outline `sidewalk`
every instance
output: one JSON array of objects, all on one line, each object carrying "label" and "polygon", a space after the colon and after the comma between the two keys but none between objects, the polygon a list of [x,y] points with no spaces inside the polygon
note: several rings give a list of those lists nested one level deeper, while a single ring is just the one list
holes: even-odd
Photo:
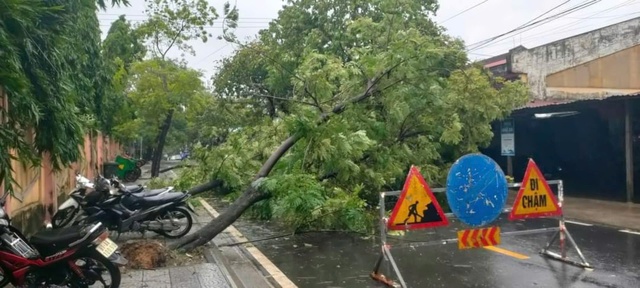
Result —
[{"label": "sidewalk", "polygon": [[588,199],[572,197],[565,197],[563,205],[564,213],[567,218],[572,219],[586,221],[611,226],[640,231],[640,204],[618,202]]},{"label": "sidewalk", "polygon": [[[254,247],[255,251],[248,252],[252,247],[220,247],[216,245],[238,242],[238,235],[234,233],[233,238],[229,233],[238,231],[231,225],[207,244],[208,248],[204,252],[207,263],[181,267],[166,267],[154,270],[131,270],[123,273],[121,287],[144,288],[148,287],[211,288],[252,288],[256,287],[265,288],[296,288],[285,284],[284,280],[277,281],[284,276],[275,266]],[[196,209],[198,215],[194,217],[194,224],[190,234],[197,231],[219,214],[209,206],[205,200],[200,199],[202,206]],[[142,239],[140,233],[123,234],[118,242],[134,239]],[[158,240],[165,244],[171,242],[154,233],[147,233],[144,238]],[[160,177],[175,178],[177,174],[173,171],[161,173]],[[147,177],[142,177],[135,183],[144,184],[148,181]],[[165,166],[172,166],[181,162],[164,161]],[[143,172],[143,176],[149,176],[148,170]],[[265,259],[255,259],[261,256]]]},{"label": "sidewalk", "polygon": [[[200,288],[218,287],[223,288],[234,288],[238,286],[234,284],[225,267],[221,264],[213,261],[207,256],[208,263],[204,263],[187,266],[164,267],[153,270],[126,270],[122,275],[121,287],[125,288],[146,288],[148,287],[161,288],[169,287]],[[152,239],[160,242],[166,245],[172,241],[151,232],[146,232],[143,239],[140,233],[130,233],[122,234],[116,242],[123,243],[128,240],[135,240]],[[195,210],[199,214],[194,216],[194,224],[189,234],[193,233],[212,220],[212,216],[205,210],[200,207]],[[217,249],[217,247],[213,247],[206,250]]]},{"label": "sidewalk", "polygon": [[[286,277],[254,247],[220,247],[216,245],[239,242],[238,237],[245,238],[231,226],[208,243],[208,247],[204,252],[207,263],[185,266],[165,267],[153,270],[129,270],[122,274],[122,282],[121,287],[142,288],[152,287],[157,288],[171,287],[188,288],[251,288],[255,287],[266,288],[294,288],[295,286],[287,285]],[[200,200],[203,206],[196,209],[198,215],[194,217],[194,224],[190,234],[197,231],[217,216],[217,211],[213,210],[204,200]],[[135,239],[143,239],[139,233],[129,233],[121,235],[117,243]],[[144,239],[151,239],[159,241],[166,245],[172,241],[150,232],[145,235]]]},{"label": "sidewalk", "polygon": [[[577,220],[625,229],[631,229],[636,231],[640,231],[640,204],[628,203],[612,201],[598,200],[574,197],[570,197],[564,196],[563,210],[564,214],[567,219]],[[508,203],[513,203],[516,197],[517,191],[509,191]]]},{"label": "sidewalk", "polygon": [[205,263],[187,267],[171,267],[154,270],[135,270],[122,275],[122,281],[120,287],[140,287],[167,288],[171,287],[190,288],[229,288],[233,287],[223,273],[219,266],[213,263]]}]

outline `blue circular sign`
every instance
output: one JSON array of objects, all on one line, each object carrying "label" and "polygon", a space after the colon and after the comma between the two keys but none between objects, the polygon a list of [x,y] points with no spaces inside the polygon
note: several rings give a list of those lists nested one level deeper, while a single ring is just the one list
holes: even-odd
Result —
[{"label": "blue circular sign", "polygon": [[508,186],[506,178],[502,170],[496,162],[488,156],[481,154],[468,154],[458,159],[452,166],[448,174],[446,189],[447,201],[454,215],[462,222],[473,227],[478,227],[486,225],[496,220],[501,213],[505,205],[508,194]]}]

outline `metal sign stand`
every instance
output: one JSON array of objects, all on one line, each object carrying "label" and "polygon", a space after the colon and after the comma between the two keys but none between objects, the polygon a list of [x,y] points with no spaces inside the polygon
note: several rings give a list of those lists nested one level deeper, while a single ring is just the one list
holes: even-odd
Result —
[{"label": "metal sign stand", "polygon": [[[555,232],[545,247],[541,250],[540,254],[549,258],[560,261],[583,268],[592,268],[585,258],[580,249],[567,229],[565,223],[564,214],[559,217],[559,226],[555,227],[516,231],[502,232],[500,237],[536,234]],[[386,196],[398,196],[401,191],[391,191],[389,192],[381,192],[379,200],[380,214],[380,227],[381,253],[370,275],[373,279],[382,283],[390,287],[398,287],[406,288],[408,287],[391,253],[391,245],[387,243],[387,224],[388,218],[386,217],[385,200]],[[442,245],[459,242],[457,238],[419,242],[415,242],[396,245],[400,247],[416,247]],[[396,275],[399,283],[397,283],[380,273],[380,268],[383,261],[388,262]],[[561,209],[564,200],[563,195],[563,184],[562,180],[553,180],[546,183],[558,186],[558,204]],[[567,256],[568,248],[566,244],[567,239],[580,258],[580,262],[571,259]],[[552,245],[559,240],[560,254],[550,251]],[[441,193],[445,192],[445,188],[432,188],[433,193]],[[513,183],[508,185],[509,188],[519,188],[523,183]],[[449,218],[457,218],[451,212],[444,215]],[[502,213],[509,213],[512,209],[511,207],[503,209]],[[547,217],[550,218],[558,218],[558,217]]]}]

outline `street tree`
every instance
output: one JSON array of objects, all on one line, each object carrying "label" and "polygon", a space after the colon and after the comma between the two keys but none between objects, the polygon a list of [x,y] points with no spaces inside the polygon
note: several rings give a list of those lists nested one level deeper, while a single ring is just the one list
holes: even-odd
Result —
[{"label": "street tree", "polygon": [[[240,81],[215,79],[224,87],[216,87],[225,101],[242,103],[242,98],[262,99],[265,93],[272,93],[287,105],[273,117],[265,108],[252,124],[234,129],[222,144],[201,149],[195,154],[201,165],[185,173],[199,176],[207,182],[190,190],[193,194],[218,188],[234,192],[235,200],[221,215],[196,232],[175,242],[171,247],[189,250],[206,243],[230,225],[248,209],[261,216],[275,218],[295,228],[319,227],[358,230],[371,225],[371,206],[375,193],[381,189],[394,188],[404,177],[410,165],[418,165],[428,182],[441,184],[447,168],[461,155],[476,151],[492,139],[491,123],[508,115],[510,111],[526,101],[527,92],[522,82],[503,83],[468,61],[462,41],[451,37],[431,19],[438,9],[437,1],[397,0],[289,0],[288,4],[260,35],[259,42],[246,45],[232,58],[224,63],[219,76]],[[241,71],[242,63],[255,63],[251,71]],[[249,80],[246,75],[262,75]],[[263,86],[265,90],[246,88]],[[495,90],[496,83],[503,89]]]},{"label": "street tree", "polygon": [[[168,84],[168,75],[163,73],[173,68],[164,66],[169,64],[168,58],[169,52],[176,49],[184,53],[195,54],[189,42],[193,40],[199,40],[206,43],[212,35],[206,28],[211,26],[218,17],[216,10],[205,0],[186,1],[182,0],[148,0],[147,4],[146,13],[151,16],[137,28],[140,34],[146,39],[149,50],[153,58],[158,58],[149,63],[160,65],[155,70],[155,75],[161,82],[161,88],[164,94],[158,97],[175,98],[171,93],[175,93]],[[151,172],[152,177],[158,176],[165,143],[177,106],[162,106],[163,110],[156,110],[157,115],[161,115],[164,119],[160,121],[158,129],[155,133],[154,146],[151,158],[152,163]]]},{"label": "street tree", "polygon": [[[152,58],[144,61],[134,63],[130,68],[127,97],[131,107],[135,107],[135,119],[121,123],[115,129],[118,134],[127,135],[132,139],[141,137],[149,142],[157,136],[157,132],[147,127],[155,127],[168,126],[167,121],[172,121],[174,116],[189,123],[191,118],[196,117],[209,96],[201,80],[201,73],[195,70],[186,67],[186,63],[180,63],[170,60],[164,60],[160,58]],[[175,110],[168,119],[163,111],[169,111]],[[168,134],[162,134],[163,138],[167,136]],[[164,142],[166,137],[159,140]]]},{"label": "street tree", "polygon": [[134,130],[128,131],[122,128],[131,127],[126,124],[136,119],[135,115],[135,111],[127,97],[130,70],[132,64],[143,60],[146,54],[146,48],[141,38],[138,33],[126,19],[124,15],[120,15],[117,20],[112,23],[105,39],[102,44],[102,56],[106,64],[111,84],[108,90],[103,108],[105,114],[112,115],[111,121],[104,123],[104,129],[110,131],[116,127],[119,128],[113,132],[113,137],[122,143],[127,143],[137,139],[139,132]]}]

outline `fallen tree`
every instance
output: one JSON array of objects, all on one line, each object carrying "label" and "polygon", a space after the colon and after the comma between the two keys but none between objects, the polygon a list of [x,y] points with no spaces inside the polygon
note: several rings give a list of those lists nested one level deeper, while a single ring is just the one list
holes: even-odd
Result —
[{"label": "fallen tree", "polygon": [[[230,225],[251,207],[263,209],[265,218],[276,217],[297,228],[315,221],[321,226],[339,225],[346,229],[358,229],[370,224],[370,208],[365,201],[378,191],[395,187],[410,165],[419,165],[430,184],[444,178],[446,167],[462,154],[473,152],[492,139],[491,122],[507,115],[510,110],[526,101],[527,91],[519,84],[506,83],[498,92],[481,70],[468,65],[463,43],[448,36],[428,18],[438,9],[435,1],[398,0],[381,0],[362,6],[359,1],[329,0],[292,0],[257,43],[245,46],[230,60],[225,62],[213,85],[226,94],[220,98],[244,100],[234,110],[208,114],[212,120],[197,124],[201,127],[210,126],[213,134],[225,135],[226,142],[211,148],[194,149],[194,159],[199,162],[198,173],[185,173],[195,184],[204,179],[208,181],[189,190],[193,195],[221,188],[241,192],[227,209],[200,230],[174,243],[171,248],[189,250],[206,243]],[[231,120],[220,119],[220,113],[228,113]]]},{"label": "fallen tree", "polygon": [[[180,248],[188,251],[206,243],[212,239],[233,223],[252,205],[269,197],[268,191],[259,188],[262,180],[269,175],[275,165],[283,155],[302,138],[298,135],[292,135],[283,141],[279,147],[274,151],[255,176],[250,186],[246,188],[239,198],[238,198],[217,218],[207,224],[197,232],[187,236],[171,244],[172,249]],[[401,62],[393,67],[388,69],[378,76],[368,81],[366,89],[362,94],[336,106],[328,113],[323,113],[318,121],[318,126],[328,121],[332,114],[339,114],[343,112],[349,104],[354,104],[363,101],[375,93],[377,85],[381,78],[386,76],[403,63]],[[210,190],[223,184],[219,181],[214,180],[201,186],[190,189],[190,193],[195,194]]]}]

